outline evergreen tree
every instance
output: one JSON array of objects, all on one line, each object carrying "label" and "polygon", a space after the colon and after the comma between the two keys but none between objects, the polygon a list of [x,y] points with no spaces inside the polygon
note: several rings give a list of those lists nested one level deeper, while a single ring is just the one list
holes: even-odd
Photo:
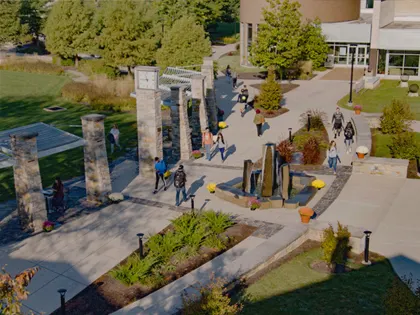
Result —
[{"label": "evergreen tree", "polygon": [[258,37],[251,48],[251,60],[255,65],[265,67],[274,66],[278,69],[286,69],[295,66],[302,56],[302,37],[301,14],[299,10],[300,6],[299,2],[293,2],[289,0],[267,0],[269,6],[263,9],[263,16],[265,22],[259,25]]},{"label": "evergreen tree", "polygon": [[78,64],[78,53],[89,52],[92,50],[92,22],[94,11],[94,5],[93,1],[85,0],[58,0],[53,6],[46,23],[45,29],[47,49],[51,52],[58,55],[63,58],[69,59],[70,58],[76,60],[76,67]]},{"label": "evergreen tree", "polygon": [[201,64],[202,62],[202,58],[211,54],[211,45],[210,41],[206,36],[203,26],[198,24],[193,17],[184,17],[177,21],[176,21],[170,31],[166,33],[162,41],[162,46],[157,53],[156,58],[158,65],[164,69],[169,66],[179,66]]},{"label": "evergreen tree", "polygon": [[22,0],[0,0],[0,44],[2,44],[10,42],[16,44],[28,31],[28,24],[21,24],[21,16]]},{"label": "evergreen tree", "polygon": [[152,65],[155,59],[155,55],[159,38],[155,35],[152,12],[149,9],[147,3],[131,0],[114,1],[108,0],[101,3],[98,21],[100,30],[98,31],[99,35],[98,41],[99,45],[99,54],[103,56],[108,64],[115,66],[127,66],[131,72],[131,66],[140,65]]},{"label": "evergreen tree", "polygon": [[308,21],[304,24],[302,33],[303,35],[302,41],[303,53],[302,60],[313,60],[313,66],[315,69],[320,67],[324,63],[329,50],[329,46],[326,42],[326,38],[322,33],[321,22],[318,18],[314,21]]},{"label": "evergreen tree", "polygon": [[258,96],[256,106],[262,108],[266,110],[278,110],[280,106],[280,103],[282,99],[282,94],[281,85],[275,81],[275,72],[273,67],[269,67],[268,71],[268,75],[266,80],[261,86],[261,92]]},{"label": "evergreen tree", "polygon": [[29,29],[28,30],[30,34],[37,39],[42,29],[48,13],[48,8],[47,4],[51,0],[22,0],[21,15],[23,24],[27,24]]}]

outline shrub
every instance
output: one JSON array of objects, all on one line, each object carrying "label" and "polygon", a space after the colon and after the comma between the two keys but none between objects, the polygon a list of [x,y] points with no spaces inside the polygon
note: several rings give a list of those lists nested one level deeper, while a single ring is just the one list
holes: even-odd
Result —
[{"label": "shrub", "polygon": [[76,82],[70,82],[66,84],[62,87],[61,93],[62,97],[63,97],[68,100],[75,102],[82,102],[91,92],[93,88],[94,88],[92,84]]},{"label": "shrub", "polygon": [[211,282],[205,286],[196,286],[195,289],[200,293],[197,295],[190,295],[185,292],[182,295],[182,301],[183,305],[180,313],[181,315],[214,314],[232,315],[239,314],[242,308],[242,305],[237,303],[232,303],[231,298],[227,295],[226,290],[227,281],[219,278],[215,279],[213,275]]},{"label": "shrub", "polygon": [[5,62],[0,65],[0,69],[2,70],[17,71],[35,73],[52,74],[57,75],[61,75],[65,72],[61,67],[53,64],[37,60],[38,61],[14,58],[10,58]]},{"label": "shrub", "polygon": [[226,245],[224,241],[216,235],[211,235],[205,239],[203,243],[204,246],[208,247],[213,249],[222,250],[226,248]]},{"label": "shrub", "polygon": [[414,132],[405,132],[392,136],[391,140],[391,144],[389,146],[390,152],[393,158],[406,159],[412,160],[420,157],[420,143],[416,142],[416,137]]},{"label": "shrub", "polygon": [[318,142],[316,138],[311,136],[305,144],[303,150],[303,160],[304,164],[317,164],[320,158],[320,147]]},{"label": "shrub", "polygon": [[231,219],[229,215],[221,212],[217,212],[213,210],[209,210],[209,211],[204,212],[202,216],[205,223],[207,224],[210,229],[212,233],[219,234],[223,232],[228,228],[235,224],[234,223]]},{"label": "shrub", "polygon": [[325,149],[328,147],[328,143],[325,140],[322,133],[318,132],[307,132],[303,130],[301,130],[295,134],[293,138],[293,144],[296,151],[303,151],[305,145],[311,138],[315,138],[317,140],[319,147],[319,149]]},{"label": "shrub", "polygon": [[411,122],[415,117],[410,108],[409,104],[405,101],[393,100],[391,104],[384,107],[383,111],[383,115],[381,116],[381,120],[380,124],[381,130],[384,134],[396,134],[411,130],[410,129]]},{"label": "shrub", "polygon": [[324,126],[324,122],[328,121],[328,117],[327,115],[324,111],[317,109],[308,109],[308,110],[300,115],[300,119],[299,120],[302,126],[302,127],[307,128],[308,126],[308,113],[311,117],[310,122],[311,129],[321,130],[325,128]]},{"label": "shrub", "polygon": [[416,288],[412,277],[408,278],[404,276],[402,279],[402,281],[396,276],[393,281],[391,287],[387,291],[387,293],[384,299],[385,313],[390,315],[401,314],[412,315],[417,314],[420,309],[420,283],[418,280]]},{"label": "shrub", "polygon": [[108,78],[113,79],[117,78],[120,74],[120,73],[119,69],[109,65],[107,65],[104,59],[94,59],[90,60],[83,60],[79,62],[79,70],[89,76],[93,75],[102,74],[106,75],[107,77]]},{"label": "shrub", "polygon": [[149,255],[161,258],[165,262],[169,260],[172,255],[179,249],[183,246],[183,236],[179,234],[173,232],[169,232],[164,235],[158,234],[151,236],[147,243],[147,247],[150,249]]},{"label": "shrub", "polygon": [[411,84],[409,87],[409,92],[412,93],[418,93],[419,89],[419,85],[417,84]]},{"label": "shrub", "polygon": [[150,275],[152,270],[156,265],[160,263],[159,257],[156,257],[149,255],[142,259],[141,260],[138,254],[134,254],[128,258],[126,262],[111,270],[110,274],[111,276],[127,285],[132,285],[146,278]]},{"label": "shrub", "polygon": [[222,37],[222,40],[223,44],[227,45],[230,44],[234,44],[238,42],[239,40],[239,34],[237,34],[230,36]]},{"label": "shrub", "polygon": [[67,66],[71,67],[75,65],[75,63],[74,59],[60,59],[60,65],[63,66]]},{"label": "shrub", "polygon": [[12,315],[21,314],[21,308],[22,304],[21,301],[27,299],[29,293],[26,288],[39,269],[40,268],[36,267],[25,270],[14,277],[14,278],[2,268],[0,275],[0,314],[5,315]]},{"label": "shrub", "polygon": [[338,226],[337,233],[334,232],[332,225],[325,229],[323,233],[323,238],[321,246],[323,250],[323,260],[331,267],[336,264],[344,264],[346,261],[347,255],[350,249],[349,243],[351,235],[347,227],[342,225],[338,221]]},{"label": "shrub", "polygon": [[265,82],[261,86],[261,92],[255,102],[255,107],[260,107],[266,110],[278,110],[280,106],[280,103],[282,99],[282,94],[281,85],[275,81],[275,74],[274,70],[270,67],[268,71],[268,76]]},{"label": "shrub", "polygon": [[276,148],[276,149],[279,153],[282,159],[283,159],[288,163],[290,163],[292,161],[293,157],[294,147],[292,143],[291,143],[287,140],[282,140],[284,141],[280,142]]}]

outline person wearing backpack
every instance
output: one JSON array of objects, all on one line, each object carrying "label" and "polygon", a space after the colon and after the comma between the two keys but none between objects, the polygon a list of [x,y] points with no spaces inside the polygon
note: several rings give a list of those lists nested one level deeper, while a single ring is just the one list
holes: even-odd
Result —
[{"label": "person wearing backpack", "polygon": [[257,135],[258,137],[262,136],[262,127],[265,122],[265,118],[264,117],[259,109],[257,109],[256,112],[256,114],[253,121],[257,128]]},{"label": "person wearing backpack", "polygon": [[176,205],[177,207],[180,205],[179,196],[180,198],[180,193],[182,190],[183,198],[183,202],[187,202],[187,197],[185,185],[186,185],[186,176],[183,165],[180,165],[174,176],[174,185],[176,189]]},{"label": "person wearing backpack", "polygon": [[163,181],[164,185],[164,191],[168,190],[167,189],[166,181],[164,177],[165,172],[167,171],[167,167],[166,164],[162,158],[162,161],[159,157],[155,157],[155,170],[156,174],[155,189],[153,193],[156,194],[158,191],[158,187],[160,179]]},{"label": "person wearing backpack", "polygon": [[353,136],[354,138],[355,132],[352,123],[349,121],[346,126],[344,130],[344,134],[345,140],[344,140],[346,148],[346,152],[347,154],[351,153],[352,149],[351,147],[354,142]]}]

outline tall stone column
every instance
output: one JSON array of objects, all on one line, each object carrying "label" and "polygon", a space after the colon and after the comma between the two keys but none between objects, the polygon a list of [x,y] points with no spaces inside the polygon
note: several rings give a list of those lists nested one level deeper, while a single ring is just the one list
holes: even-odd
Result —
[{"label": "tall stone column", "polygon": [[206,96],[207,106],[209,121],[209,126],[215,133],[218,129],[217,120],[217,112],[216,97],[214,85],[214,70],[213,65],[203,64],[202,67],[202,74],[205,78],[205,82]]},{"label": "tall stone column", "polygon": [[180,86],[171,86],[171,110],[172,132],[172,157],[174,161],[179,161],[181,157],[180,146],[181,148],[180,137],[180,104],[179,106]]},{"label": "tall stone column", "polygon": [[18,212],[20,219],[22,229],[29,232],[37,232],[42,231],[43,224],[47,219],[47,214],[46,203],[42,191],[42,185],[38,160],[36,136],[37,137],[39,133],[22,133],[11,135],[11,146],[15,163],[14,168],[14,178],[17,202]]},{"label": "tall stone column", "polygon": [[163,158],[163,139],[162,135],[163,131],[162,125],[161,96],[160,92],[158,88],[159,84],[159,68],[153,67],[136,67],[135,71],[136,81],[135,85],[136,97],[137,118],[138,138],[139,168],[141,176],[148,177],[154,176],[154,157]]},{"label": "tall stone column", "polygon": [[180,129],[180,156],[181,160],[189,160],[191,157],[192,151],[191,130],[189,122],[188,111],[188,106],[186,94],[186,87],[182,86],[179,90],[179,121]]},{"label": "tall stone column", "polygon": [[208,118],[206,105],[205,92],[204,85],[205,77],[200,75],[199,75],[192,77],[192,97],[199,105],[200,130],[203,132],[208,126]]},{"label": "tall stone column", "polygon": [[86,179],[86,191],[87,201],[94,204],[105,202],[108,194],[112,192],[111,181],[106,148],[104,123],[105,115],[92,114],[81,117],[82,122],[83,136],[85,141],[84,152],[85,177]]}]

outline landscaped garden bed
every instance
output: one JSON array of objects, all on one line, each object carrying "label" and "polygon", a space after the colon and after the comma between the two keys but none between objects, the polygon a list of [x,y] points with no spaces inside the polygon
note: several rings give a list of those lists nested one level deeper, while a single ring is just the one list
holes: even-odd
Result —
[{"label": "landscaped garden bed", "polygon": [[[102,276],[73,298],[66,303],[66,310],[68,315],[91,314],[108,314],[144,297],[181,277],[233,247],[252,234],[257,228],[242,224],[235,224],[228,215],[211,211],[185,213],[170,225],[157,235],[151,236],[145,245],[144,258],[140,258],[138,250],[136,251],[107,273]],[[58,315],[60,310],[56,310],[53,314]]]}]

